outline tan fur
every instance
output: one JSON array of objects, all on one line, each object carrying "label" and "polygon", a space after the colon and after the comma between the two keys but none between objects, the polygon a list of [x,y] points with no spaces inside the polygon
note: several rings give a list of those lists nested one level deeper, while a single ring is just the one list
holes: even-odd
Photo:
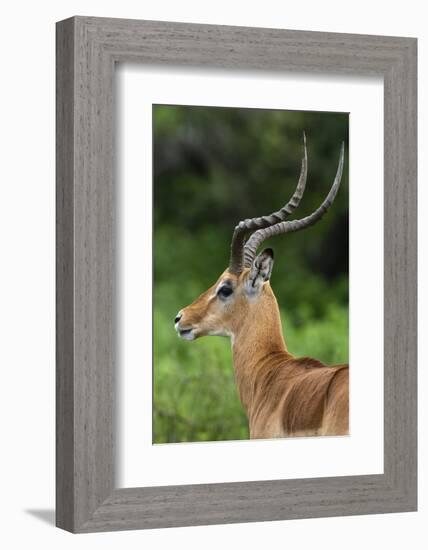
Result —
[{"label": "tan fur", "polygon": [[[293,436],[328,435],[344,435],[349,433],[349,370],[347,365],[327,366],[315,359],[307,357],[297,358],[288,352],[282,333],[279,310],[275,296],[268,281],[264,284],[259,296],[251,300],[245,293],[245,280],[248,274],[248,268],[238,278],[226,270],[214,286],[209,289],[190,305],[182,310],[180,325],[194,328],[195,337],[211,334],[231,335],[236,383],[240,398],[248,417],[251,438],[269,438]],[[216,287],[226,278],[235,282],[234,300],[229,304],[221,303],[215,296]]]}]

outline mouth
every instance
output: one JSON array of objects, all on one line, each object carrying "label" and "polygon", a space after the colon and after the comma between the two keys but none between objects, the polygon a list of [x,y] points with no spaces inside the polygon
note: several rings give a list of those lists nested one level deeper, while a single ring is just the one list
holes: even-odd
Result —
[{"label": "mouth", "polygon": [[180,338],[181,338],[185,340],[194,340],[195,338],[195,334],[193,328],[182,328],[176,327],[177,332]]}]

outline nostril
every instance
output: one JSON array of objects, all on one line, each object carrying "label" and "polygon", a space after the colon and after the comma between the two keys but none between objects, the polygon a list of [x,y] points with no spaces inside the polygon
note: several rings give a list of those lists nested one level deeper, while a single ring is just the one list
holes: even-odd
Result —
[{"label": "nostril", "polygon": [[175,318],[174,322],[175,324],[179,322],[182,316],[182,314],[178,314]]}]

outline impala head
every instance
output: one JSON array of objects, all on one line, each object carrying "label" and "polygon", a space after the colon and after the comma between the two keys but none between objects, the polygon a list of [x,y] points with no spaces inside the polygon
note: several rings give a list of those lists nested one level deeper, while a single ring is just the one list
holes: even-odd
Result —
[{"label": "impala head", "polygon": [[247,318],[257,320],[268,313],[276,301],[269,283],[273,265],[273,249],[266,249],[256,256],[258,248],[263,241],[273,236],[301,230],[318,222],[333,203],[339,188],[343,169],[344,155],[344,144],[342,144],[337,172],[332,186],[327,196],[318,209],[305,218],[289,221],[287,219],[299,204],[305,190],[307,174],[307,160],[306,139],[304,135],[303,153],[300,176],[295,192],[286,205],[270,215],[243,220],[235,227],[232,239],[230,262],[228,267],[217,280],[215,284],[203,293],[191,304],[179,311],[174,321],[176,330],[181,338],[191,340],[204,335],[232,336]]}]

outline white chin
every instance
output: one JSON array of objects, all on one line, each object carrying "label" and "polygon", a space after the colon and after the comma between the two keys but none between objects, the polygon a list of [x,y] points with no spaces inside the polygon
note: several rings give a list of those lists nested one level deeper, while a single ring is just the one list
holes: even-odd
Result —
[{"label": "white chin", "polygon": [[179,334],[180,338],[184,339],[185,340],[191,341],[195,339],[195,336],[193,330],[192,331],[184,333],[185,334]]}]

